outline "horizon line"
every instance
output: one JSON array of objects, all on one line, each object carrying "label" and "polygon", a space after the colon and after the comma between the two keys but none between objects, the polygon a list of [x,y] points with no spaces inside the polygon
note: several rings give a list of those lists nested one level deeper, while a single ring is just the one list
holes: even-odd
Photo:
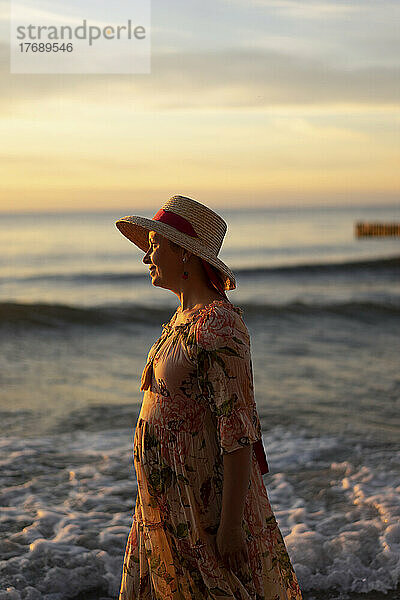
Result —
[{"label": "horizon line", "polygon": [[[271,205],[254,205],[232,206],[222,205],[211,207],[211,210],[234,213],[266,211],[287,210],[329,209],[348,208],[400,208],[400,198],[398,202],[388,202],[382,203],[378,201],[373,202],[333,203],[324,204],[318,203]],[[30,210],[0,210],[0,216],[46,216],[68,215],[97,214],[97,215],[117,212],[122,216],[126,216],[132,213],[132,207],[128,207],[115,209],[111,208],[97,209],[71,209],[65,208],[58,210],[48,210],[44,209]],[[143,213],[156,212],[159,208],[158,206],[150,207],[139,207],[133,210]]]}]

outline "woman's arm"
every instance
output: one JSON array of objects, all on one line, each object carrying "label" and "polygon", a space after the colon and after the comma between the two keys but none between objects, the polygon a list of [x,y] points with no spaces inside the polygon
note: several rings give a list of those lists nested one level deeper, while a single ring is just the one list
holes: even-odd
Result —
[{"label": "woman's arm", "polygon": [[215,417],[216,435],[219,448],[222,452],[224,473],[222,485],[221,511],[219,527],[216,538],[216,550],[223,562],[230,564],[233,570],[241,567],[247,560],[247,545],[242,525],[246,496],[248,490],[252,460],[253,444],[261,440],[261,426],[255,403],[249,332],[240,315],[233,309],[215,304],[197,320],[194,334],[195,358],[197,366],[197,379],[203,398],[207,401]]},{"label": "woman's arm", "polygon": [[224,474],[221,518],[216,540],[218,552],[226,566],[232,570],[238,571],[241,565],[248,560],[247,547],[242,528],[242,522],[246,495],[248,490],[251,466],[252,446],[250,445],[223,455]]}]

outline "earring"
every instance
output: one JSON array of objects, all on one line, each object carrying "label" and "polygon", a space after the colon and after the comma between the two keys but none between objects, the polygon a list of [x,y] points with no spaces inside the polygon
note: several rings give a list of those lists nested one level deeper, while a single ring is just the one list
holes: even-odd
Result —
[{"label": "earring", "polygon": [[[187,278],[188,280],[188,275],[189,275],[187,271],[184,271],[182,275],[182,278],[186,280]],[[186,257],[183,257],[182,260],[184,264],[186,261]]]}]

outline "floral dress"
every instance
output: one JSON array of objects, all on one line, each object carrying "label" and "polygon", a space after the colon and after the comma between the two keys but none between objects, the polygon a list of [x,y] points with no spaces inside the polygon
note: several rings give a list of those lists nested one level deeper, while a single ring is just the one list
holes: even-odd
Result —
[{"label": "floral dress", "polygon": [[270,505],[257,457],[253,451],[249,488],[246,496],[242,526],[246,538],[249,560],[237,573],[224,566],[217,554],[215,540],[220,520],[223,483],[223,455],[262,440],[261,427],[254,399],[253,380],[249,335],[239,308],[222,299],[213,301],[182,324],[174,325],[179,309],[163,328],[162,335],[151,348],[142,376],[143,401],[134,436],[134,461],[138,486],[133,522],[126,547],[119,600],[187,600],[191,599],[280,600],[302,600],[301,591],[282,536]]}]

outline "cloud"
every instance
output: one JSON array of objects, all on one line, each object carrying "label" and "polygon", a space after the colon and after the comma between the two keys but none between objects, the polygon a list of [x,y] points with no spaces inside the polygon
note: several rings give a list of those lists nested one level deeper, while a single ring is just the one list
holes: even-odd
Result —
[{"label": "cloud", "polygon": [[[284,16],[292,18],[296,18],[318,20],[322,18],[335,18],[339,19],[368,11],[372,11],[377,12],[377,3],[373,0],[362,0],[362,2],[350,2],[347,0],[341,2],[314,0],[254,0],[254,4],[264,7],[273,11],[278,11]],[[397,3],[386,0],[379,3],[379,9],[395,8]],[[244,4],[248,6],[247,0],[233,0],[239,4]]]},{"label": "cloud", "polygon": [[[256,108],[263,109],[276,106],[317,105],[396,105],[399,101],[398,79],[400,70],[396,67],[369,66],[362,68],[347,69],[310,58],[301,58],[269,50],[257,49],[251,50],[234,49],[211,52],[154,53],[152,60],[152,74],[145,75],[10,75],[8,64],[3,61],[0,82],[0,108],[4,114],[19,113],[33,104],[39,108],[41,104],[61,101],[65,103],[71,101],[85,104],[120,103],[131,106],[133,110],[183,110]],[[4,57],[6,49],[4,45],[0,50]]]}]

